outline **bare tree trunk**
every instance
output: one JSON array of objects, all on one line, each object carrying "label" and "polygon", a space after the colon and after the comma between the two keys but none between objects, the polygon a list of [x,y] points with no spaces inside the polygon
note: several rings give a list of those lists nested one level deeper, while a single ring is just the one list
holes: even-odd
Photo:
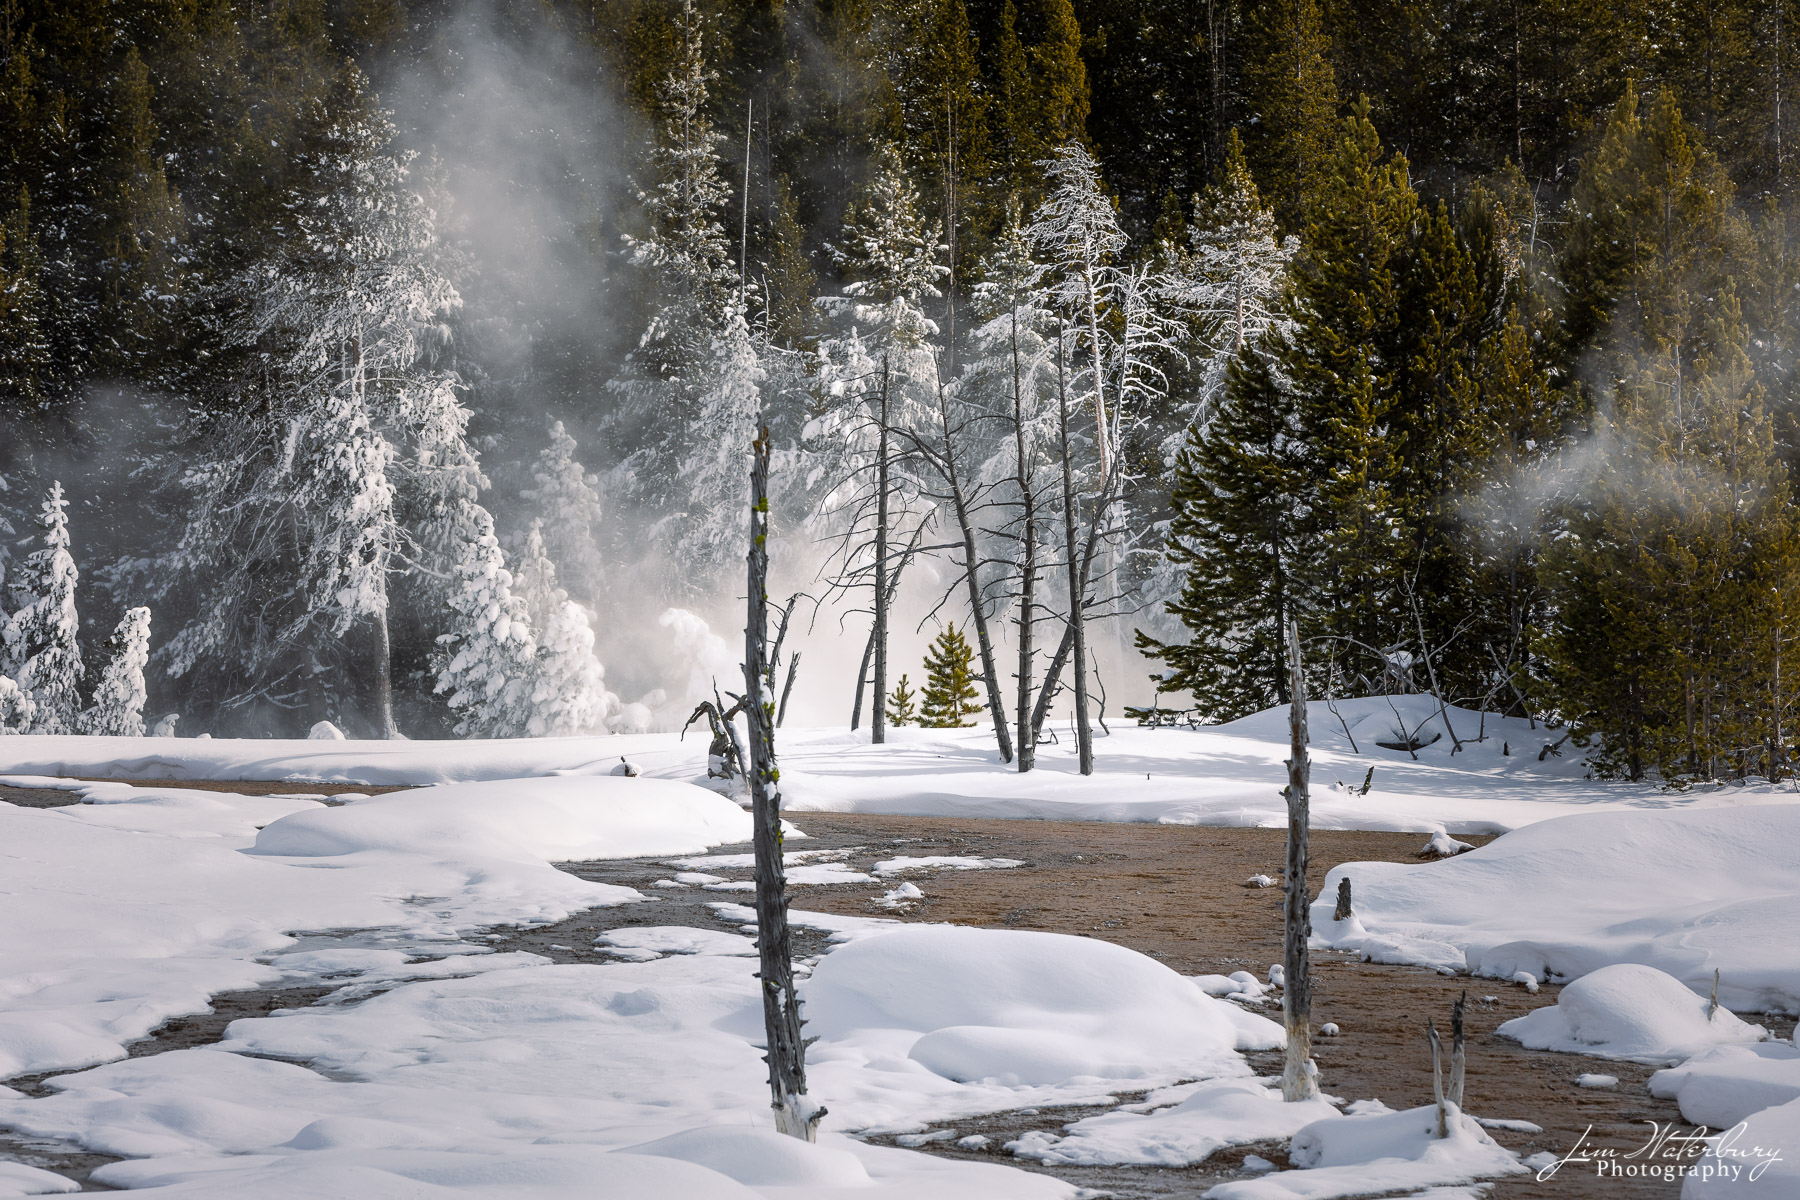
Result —
[{"label": "bare tree trunk", "polygon": [[776,728],[781,727],[784,723],[789,700],[796,679],[799,662],[801,657],[800,652],[796,651],[790,657],[776,718]]},{"label": "bare tree trunk", "polygon": [[[1082,775],[1092,775],[1093,757],[1091,735],[1088,727],[1087,660],[1085,637],[1085,612],[1086,572],[1082,570],[1076,554],[1076,502],[1074,494],[1069,433],[1067,396],[1059,339],[1058,371],[1060,447],[1061,451],[1065,546],[1067,562],[1069,615],[1074,673],[1075,719],[1079,770]],[[1104,479],[1106,470],[1103,457],[1102,474]],[[1096,377],[1098,381],[1098,359],[1096,355]]]},{"label": "bare tree trunk", "polygon": [[1309,817],[1309,769],[1305,680],[1297,625],[1290,619],[1286,631],[1291,682],[1290,723],[1291,753],[1288,763],[1289,783],[1285,793],[1288,815],[1284,918],[1284,983],[1283,1014],[1288,1039],[1282,1086],[1284,1101],[1301,1101],[1317,1096],[1316,1068],[1311,1060],[1310,1027],[1309,897],[1307,884]]},{"label": "bare tree trunk", "polygon": [[871,743],[881,745],[885,740],[885,711],[889,597],[887,593],[887,549],[889,514],[889,393],[891,380],[888,357],[883,354],[878,441],[878,482],[875,583],[873,708],[871,714]]},{"label": "bare tree trunk", "polygon": [[[870,663],[874,648],[875,634],[872,628],[870,636],[865,643],[865,649],[860,663],[854,697],[853,709],[851,719],[850,728],[853,732],[859,727]],[[882,702],[878,698],[877,705]]]},{"label": "bare tree trunk", "polygon": [[381,739],[396,739],[399,735],[393,713],[391,670],[391,646],[385,596],[384,603],[372,619],[373,629],[373,645],[371,653],[374,670],[372,696],[375,720]]},{"label": "bare tree trunk", "polygon": [[1025,434],[1017,320],[1017,297],[1014,297],[1011,327],[1011,343],[1016,473],[1023,506],[1023,531],[1020,607],[1018,622],[1017,728],[1019,772],[1028,772],[1035,767],[1036,724],[1031,720],[1031,680],[1035,649],[1033,638],[1036,600],[1036,520],[1035,497]]},{"label": "bare tree trunk", "polygon": [[[1074,644],[1075,625],[1071,622],[1065,622],[1063,633],[1046,671],[1033,709],[1032,730],[1034,740],[1040,735],[1063,670],[1070,659]],[[1088,582],[1092,577],[1092,566],[1097,557],[1100,543],[1100,527],[1097,523],[1090,527],[1086,544],[1081,557],[1081,591],[1085,594]]]},{"label": "bare tree trunk", "polygon": [[762,992],[771,1102],[778,1131],[809,1142],[815,1141],[818,1123],[826,1112],[807,1097],[802,1022],[793,974],[780,812],[781,801],[775,752],[771,670],[767,658],[767,571],[769,439],[765,425],[753,444],[745,669],[745,710],[749,725],[750,757],[749,783],[752,803],[760,987]]},{"label": "bare tree trunk", "polygon": [[953,507],[962,540],[965,566],[964,573],[970,608],[975,629],[984,685],[1002,762],[1012,762],[1013,752],[1004,698],[1000,688],[991,634],[978,576],[979,557],[974,525],[956,463],[954,442],[946,394],[940,380],[938,396],[944,440],[942,464],[944,476],[950,488]]}]

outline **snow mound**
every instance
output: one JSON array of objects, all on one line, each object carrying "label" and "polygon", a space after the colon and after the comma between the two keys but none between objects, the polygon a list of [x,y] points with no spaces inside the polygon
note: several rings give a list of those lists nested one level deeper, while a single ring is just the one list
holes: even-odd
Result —
[{"label": "snow mound", "polygon": [[1719,1045],[1760,1041],[1768,1035],[1762,1026],[1748,1024],[1721,1006],[1708,1017],[1708,1002],[1664,972],[1639,964],[1623,963],[1600,968],[1564,987],[1556,1003],[1503,1023],[1496,1032],[1534,1050],[1553,1050],[1656,1064],[1672,1063]]},{"label": "snow mound", "polygon": [[1279,1092],[1251,1079],[1205,1084],[1176,1105],[1146,1114],[1116,1110],[1070,1124],[1065,1138],[1034,1130],[1006,1147],[1019,1157],[1035,1159],[1051,1165],[1142,1165],[1180,1167],[1200,1162],[1222,1147],[1291,1136],[1314,1122],[1340,1116],[1324,1098],[1287,1104]]},{"label": "snow mound", "polygon": [[550,862],[692,853],[723,843],[746,841],[751,835],[751,815],[724,797],[688,783],[608,776],[585,776],[452,784],[381,796],[349,806],[302,812],[271,823],[258,834],[253,853],[289,857],[332,857],[374,850],[399,851],[458,859],[497,857]]},{"label": "snow mound", "polygon": [[1649,1080],[1649,1089],[1654,1096],[1676,1099],[1685,1120],[1717,1129],[1728,1129],[1758,1111],[1800,1100],[1800,1050],[1786,1043],[1766,1042],[1760,1044],[1719,1046],[1699,1054],[1681,1065],[1656,1072]]},{"label": "snow mound", "polygon": [[727,1127],[690,1130],[618,1151],[679,1160],[700,1165],[745,1185],[791,1187],[869,1187],[873,1182],[860,1160],[847,1150],[806,1143],[768,1128]]},{"label": "snow mound", "polygon": [[1124,1080],[1244,1074],[1247,1069],[1235,1052],[1246,1039],[1268,1046],[1282,1044],[1279,1026],[1211,999],[1179,974],[1148,957],[1104,941],[1056,934],[943,926],[914,926],[871,934],[834,951],[821,962],[804,988],[808,1029],[822,1044],[889,1030],[899,1054],[944,1078],[958,1082],[991,1081],[1007,1087],[1054,1084],[1078,1077]]},{"label": "snow mound", "polygon": [[1791,1200],[1800,1193],[1800,1112],[1800,1099],[1752,1114],[1714,1143],[1685,1178],[1680,1200]]},{"label": "snow mound", "polygon": [[1404,1111],[1338,1116],[1311,1124],[1294,1134],[1288,1156],[1295,1169],[1217,1185],[1203,1194],[1205,1200],[1320,1200],[1464,1184],[1528,1171],[1516,1155],[1495,1143],[1474,1120],[1450,1105],[1449,1137],[1435,1138],[1436,1110],[1432,1104]]},{"label": "snow mound", "polygon": [[[1535,823],[1440,863],[1349,863],[1330,870],[1312,914],[1322,943],[1379,961],[1412,963],[1497,978],[1574,979],[1614,963],[1639,963],[1667,973],[1698,994],[1710,991],[1715,967],[1720,973],[1719,1001],[1731,1010],[1800,1010],[1800,929],[1790,917],[1800,909],[1800,805],[1781,803],[1753,807],[1583,813]],[[1330,920],[1339,879],[1352,879],[1359,930],[1339,928]]]}]

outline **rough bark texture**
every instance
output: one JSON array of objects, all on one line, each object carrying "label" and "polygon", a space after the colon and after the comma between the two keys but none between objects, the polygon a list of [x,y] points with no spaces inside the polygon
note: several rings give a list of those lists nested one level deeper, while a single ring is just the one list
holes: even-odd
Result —
[{"label": "rough bark texture", "polygon": [[1290,621],[1287,632],[1291,694],[1290,711],[1291,756],[1288,762],[1289,783],[1286,792],[1288,823],[1284,917],[1284,988],[1283,1013],[1288,1039],[1282,1086],[1285,1101],[1307,1100],[1317,1094],[1316,1070],[1311,1057],[1310,1032],[1309,891],[1306,878],[1309,824],[1309,770],[1305,680],[1297,626]]},{"label": "rough bark texture", "polygon": [[889,525],[889,403],[890,379],[888,361],[883,358],[878,437],[878,481],[873,642],[874,646],[873,701],[871,715],[871,742],[879,745],[885,741],[885,718],[889,595],[887,585],[887,544]]},{"label": "rough bark texture", "polygon": [[374,715],[381,739],[394,739],[400,737],[393,714],[391,671],[391,645],[386,611],[385,607],[373,617],[373,642],[372,655],[374,671],[373,691]]},{"label": "rough bark texture", "polygon": [[812,1142],[819,1122],[825,1111],[807,1098],[802,1024],[792,970],[780,811],[779,773],[775,758],[773,685],[767,655],[768,432],[765,426],[754,443],[751,479],[751,510],[745,662],[745,711],[748,718],[759,963],[772,1108],[779,1131]]}]

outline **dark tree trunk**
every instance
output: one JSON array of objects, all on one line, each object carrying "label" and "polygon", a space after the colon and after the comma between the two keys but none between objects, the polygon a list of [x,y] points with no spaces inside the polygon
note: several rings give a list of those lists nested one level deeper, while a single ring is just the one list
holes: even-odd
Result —
[{"label": "dark tree trunk", "polygon": [[1036,726],[1031,719],[1031,679],[1035,648],[1033,639],[1036,598],[1036,520],[1035,497],[1025,437],[1021,373],[1018,342],[1017,305],[1015,296],[1011,329],[1016,474],[1023,506],[1020,613],[1018,623],[1017,731],[1019,772],[1027,772],[1035,767]]},{"label": "dark tree trunk", "polygon": [[768,430],[764,426],[753,444],[745,663],[745,711],[749,725],[750,757],[749,781],[752,803],[760,985],[762,990],[771,1103],[780,1132],[814,1142],[818,1123],[825,1113],[807,1097],[801,1015],[793,977],[780,812],[781,801],[775,753],[773,685],[767,647]]},{"label": "dark tree trunk", "polygon": [[[1072,642],[1075,706],[1075,724],[1079,769],[1082,776],[1093,773],[1093,752],[1088,720],[1085,621],[1086,572],[1076,554],[1077,515],[1072,473],[1067,396],[1059,342],[1058,366],[1059,426],[1061,446],[1065,549],[1067,563],[1069,619]],[[1098,334],[1094,333],[1096,354],[1095,369],[1097,390],[1099,373]],[[1102,445],[1102,476],[1104,482],[1108,474]]]},{"label": "dark tree trunk", "polygon": [[1316,1070],[1310,1053],[1310,968],[1308,942],[1310,931],[1309,895],[1307,882],[1309,819],[1309,764],[1305,682],[1297,625],[1290,620],[1286,626],[1291,694],[1290,709],[1291,754],[1288,763],[1289,784],[1285,792],[1288,816],[1284,917],[1284,989],[1283,1012],[1288,1044],[1282,1083],[1284,1101],[1299,1101],[1317,1096]]},{"label": "dark tree trunk", "polygon": [[891,380],[888,359],[883,355],[878,434],[878,479],[873,646],[874,650],[873,704],[871,714],[871,741],[875,744],[884,743],[889,599],[887,585],[887,548],[889,516],[889,393]]},{"label": "dark tree trunk", "polygon": [[954,442],[946,395],[940,382],[938,396],[944,441],[942,463],[943,473],[948,484],[963,546],[965,579],[989,709],[994,723],[998,749],[1003,762],[1012,762],[1013,752],[1004,699],[999,683],[991,635],[978,576],[979,557],[974,525],[956,462]]}]

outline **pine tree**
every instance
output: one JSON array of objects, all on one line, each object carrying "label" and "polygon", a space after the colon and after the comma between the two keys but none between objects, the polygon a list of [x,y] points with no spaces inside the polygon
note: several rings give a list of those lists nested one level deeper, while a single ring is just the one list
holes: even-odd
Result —
[{"label": "pine tree", "polygon": [[28,556],[23,571],[30,602],[13,615],[4,633],[6,673],[31,700],[34,709],[31,732],[59,734],[76,732],[83,664],[78,640],[79,626],[75,597],[79,574],[71,556],[67,520],[67,501],[57,480],[42,505],[39,523],[43,531],[43,548]]},{"label": "pine tree", "polygon": [[691,592],[701,592],[741,555],[744,481],[741,461],[744,436],[754,430],[762,405],[761,386],[766,378],[758,347],[741,309],[734,309],[712,347],[713,361],[694,413],[695,438],[682,469],[682,502],[669,534],[680,586]]},{"label": "pine tree", "polygon": [[507,569],[489,517],[483,512],[478,520],[475,537],[466,543],[457,568],[457,585],[448,603],[453,614],[450,631],[440,636],[435,691],[445,695],[458,720],[455,730],[459,736],[506,738],[528,735],[535,715],[538,648],[523,601],[512,592],[512,575]]},{"label": "pine tree", "polygon": [[176,315],[173,308],[180,292],[180,254],[186,219],[180,200],[169,186],[157,148],[158,131],[152,108],[153,91],[147,66],[134,47],[127,50],[115,87],[109,130],[111,171],[99,198],[107,223],[102,238],[105,253],[102,327],[108,348],[100,362],[113,369],[143,369],[169,348]]},{"label": "pine tree", "polygon": [[542,518],[534,518],[528,527],[519,552],[514,570],[512,591],[524,604],[528,620],[534,629],[544,628],[553,612],[566,596],[566,592],[558,587],[556,566],[547,554],[542,533],[543,523]]},{"label": "pine tree", "polygon": [[1190,693],[1208,720],[1227,721],[1287,702],[1286,624],[1299,610],[1299,586],[1294,577],[1301,551],[1303,467],[1291,434],[1295,417],[1293,396],[1277,382],[1267,348],[1255,344],[1230,362],[1226,392],[1206,427],[1191,427],[1176,465],[1171,502],[1174,512],[1164,554],[1181,575],[1180,593],[1165,606],[1191,633],[1187,644],[1160,641],[1139,630],[1136,645],[1150,657],[1167,665],[1154,679],[1160,693]]},{"label": "pine tree", "polygon": [[148,646],[150,635],[150,610],[145,606],[127,610],[109,641],[109,660],[94,691],[92,704],[81,716],[81,732],[89,735],[142,737],[145,731],[143,708],[146,701],[146,688],[143,671],[148,661]]},{"label": "pine tree", "polygon": [[19,688],[11,678],[0,674],[0,736],[22,734],[30,731],[35,718],[35,705],[30,695]]},{"label": "pine tree", "polygon": [[653,308],[652,316],[620,375],[609,386],[619,401],[609,437],[629,455],[615,474],[623,487],[656,512],[681,504],[681,474],[691,450],[712,432],[703,428],[697,407],[714,365],[714,346],[742,295],[733,252],[720,217],[731,194],[719,170],[719,139],[710,117],[710,91],[717,74],[707,65],[707,20],[691,0],[681,0],[667,72],[654,84],[654,139],[646,157],[654,182],[637,195],[648,229],[625,236],[632,262],[643,270]]},{"label": "pine tree", "polygon": [[[389,583],[402,546],[412,539],[447,559],[449,544],[468,538],[481,476],[464,435],[467,418],[447,373],[430,364],[428,337],[461,299],[441,269],[435,213],[407,183],[409,157],[392,150],[394,131],[357,69],[348,65],[309,119],[299,177],[284,201],[294,232],[219,286],[209,300],[223,312],[218,334],[259,361],[230,406],[196,409],[190,438],[197,452],[182,467],[182,485],[193,494],[192,512],[162,580],[167,588],[192,587],[194,615],[169,643],[170,672],[178,678],[204,663],[229,695],[257,695],[284,678],[302,681],[316,717],[360,709],[379,735],[393,736]],[[332,662],[345,663],[363,694],[330,694]]]},{"label": "pine tree", "polygon": [[606,580],[598,544],[602,531],[603,508],[598,490],[599,482],[575,457],[578,445],[559,420],[551,426],[549,444],[540,452],[531,468],[535,486],[521,490],[521,497],[532,504],[542,524],[543,542],[560,578],[575,586],[578,595],[591,602],[599,601]]},{"label": "pine tree", "polygon": [[1294,227],[1303,219],[1319,173],[1323,170],[1336,134],[1339,97],[1330,58],[1331,42],[1324,29],[1318,0],[1281,0],[1261,8],[1256,47],[1249,52],[1250,109],[1256,119],[1249,127],[1257,134],[1251,155],[1285,226]]},{"label": "pine tree", "polygon": [[526,729],[531,736],[542,737],[572,736],[603,731],[607,719],[619,710],[618,698],[605,689],[603,669],[594,652],[594,636],[586,611],[557,589],[555,607],[537,628],[542,631],[538,641],[536,667],[531,697],[533,712]]},{"label": "pine tree", "polygon": [[975,681],[972,651],[961,632],[951,622],[936,636],[926,657],[927,682],[922,694],[922,705],[919,722],[923,727],[938,728],[967,727],[973,723],[967,719],[982,712]]},{"label": "pine tree", "polygon": [[1736,299],[1728,291],[1695,330],[1699,352],[1684,364],[1672,353],[1643,352],[1612,394],[1613,415],[1601,428],[1612,435],[1610,455],[1568,515],[1566,534],[1553,542],[1543,564],[1557,619],[1550,642],[1551,670],[1559,704],[1578,728],[1604,734],[1600,766],[1638,779],[1653,767],[1666,779],[1717,777],[1741,748],[1772,738],[1768,691],[1780,630],[1788,621],[1800,528],[1789,499],[1789,484],[1746,350],[1747,334]]},{"label": "pine tree", "polygon": [[1359,647],[1363,656],[1406,640],[1406,604],[1399,591],[1413,534],[1396,492],[1403,448],[1400,420],[1403,320],[1400,302],[1408,247],[1421,219],[1404,158],[1385,157],[1365,105],[1342,122],[1333,152],[1318,170],[1301,250],[1292,267],[1298,317],[1293,333],[1275,341],[1281,371],[1296,392],[1295,430],[1306,447],[1304,507],[1308,510],[1302,561],[1295,565],[1320,632]]},{"label": "pine tree", "polygon": [[11,412],[0,416],[0,430],[11,423],[11,413],[22,417],[41,412],[48,404],[47,376],[51,367],[51,346],[47,327],[48,307],[42,284],[43,258],[31,221],[31,199],[29,191],[21,185],[12,214],[0,222],[0,399]]},{"label": "pine tree", "polygon": [[1287,321],[1278,304],[1289,264],[1298,247],[1297,237],[1278,238],[1272,211],[1265,207],[1247,166],[1236,129],[1228,135],[1225,160],[1216,183],[1198,198],[1186,242],[1169,274],[1172,301],[1193,319],[1202,360],[1195,402],[1183,408],[1181,426],[1170,431],[1164,442],[1164,458],[1172,466],[1189,426],[1204,426],[1212,408],[1223,394],[1227,366],[1238,353]]},{"label": "pine tree", "polygon": [[903,673],[894,689],[887,699],[887,722],[896,727],[921,723],[918,712],[915,707],[915,694],[910,685],[907,675]]}]

